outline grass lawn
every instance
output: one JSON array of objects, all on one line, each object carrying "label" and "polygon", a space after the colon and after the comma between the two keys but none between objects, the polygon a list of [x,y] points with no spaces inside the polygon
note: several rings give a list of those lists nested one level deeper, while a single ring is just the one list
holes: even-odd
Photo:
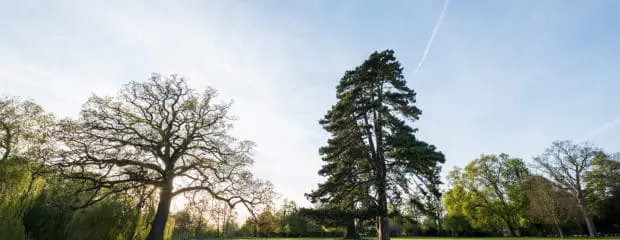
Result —
[{"label": "grass lawn", "polygon": [[[475,239],[494,240],[541,240],[558,239],[562,238],[542,238],[532,237],[510,238],[495,238],[491,237],[473,238],[468,237],[460,238],[436,237],[400,237],[398,238],[390,238],[396,240],[471,240]],[[328,240],[340,240],[343,238],[242,238],[240,239],[221,239],[224,240],[250,240],[254,239],[258,240],[262,239],[269,240],[316,240],[322,239]],[[616,240],[620,240],[620,237],[603,237],[595,239]],[[581,237],[567,237],[566,239],[591,239],[593,238]],[[376,238],[364,238],[364,240],[373,240]],[[207,239],[190,239],[193,240],[209,240]]]}]

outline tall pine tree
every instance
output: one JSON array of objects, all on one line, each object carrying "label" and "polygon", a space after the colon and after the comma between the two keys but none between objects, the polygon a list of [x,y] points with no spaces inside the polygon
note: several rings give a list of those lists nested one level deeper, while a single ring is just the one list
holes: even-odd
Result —
[{"label": "tall pine tree", "polygon": [[406,85],[400,64],[396,59],[392,50],[387,50],[380,52],[375,52],[361,65],[345,73],[337,87],[337,102],[319,123],[331,134],[327,147],[322,147],[320,153],[326,163],[318,173],[329,178],[310,195],[343,205],[362,206],[372,209],[376,214],[377,240],[389,239],[388,228],[388,202],[394,205],[400,205],[404,197],[413,196],[413,192],[421,182],[435,181],[439,164],[444,162],[444,155],[433,146],[416,139],[415,134],[417,129],[410,126],[421,114],[421,110],[415,106],[415,92]]}]

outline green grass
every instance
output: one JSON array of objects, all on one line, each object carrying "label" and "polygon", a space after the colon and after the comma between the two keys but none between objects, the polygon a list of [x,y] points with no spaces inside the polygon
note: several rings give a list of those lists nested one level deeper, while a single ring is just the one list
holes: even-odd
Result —
[{"label": "green grass", "polygon": [[[396,238],[390,238],[396,240],[471,240],[475,239],[494,240],[539,240],[562,239],[560,238],[546,238],[532,237],[510,238],[505,238],[483,237],[478,238],[468,237],[459,238],[439,237],[400,237]],[[254,239],[259,240],[263,239],[270,240],[316,240],[320,239],[331,240],[339,240],[343,238],[240,238],[238,239],[221,239],[224,240],[250,240]],[[602,237],[595,239],[616,240],[620,240],[620,238],[616,237]],[[567,237],[566,239],[592,239],[585,237]],[[364,240],[373,240],[376,238],[364,238]],[[194,240],[204,240],[202,239],[191,239]]]}]

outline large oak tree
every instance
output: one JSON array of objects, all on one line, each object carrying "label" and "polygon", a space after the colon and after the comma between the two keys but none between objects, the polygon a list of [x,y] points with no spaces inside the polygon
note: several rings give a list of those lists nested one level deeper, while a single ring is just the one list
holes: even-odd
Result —
[{"label": "large oak tree", "polygon": [[114,97],[102,97],[94,95],[85,103],[77,121],[64,120],[59,135],[64,150],[58,163],[70,178],[87,182],[89,188],[83,189],[94,193],[85,204],[92,204],[118,192],[147,187],[156,187],[159,199],[156,213],[147,240],[162,240],[172,199],[182,194],[198,192],[205,193],[216,199],[227,202],[230,206],[243,205],[249,208],[270,201],[273,195],[272,184],[253,177],[249,169],[253,162],[251,156],[252,142],[238,140],[229,134],[232,119],[229,113],[230,103],[217,102],[217,92],[210,87],[200,93],[188,87],[184,78],[175,75],[165,76],[154,74],[149,80],[140,82],[130,82]]}]

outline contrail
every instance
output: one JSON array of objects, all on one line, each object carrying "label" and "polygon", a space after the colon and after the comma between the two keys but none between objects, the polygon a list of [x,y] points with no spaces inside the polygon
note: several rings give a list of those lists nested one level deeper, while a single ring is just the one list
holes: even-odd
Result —
[{"label": "contrail", "polygon": [[415,78],[418,72],[422,66],[427,56],[434,41],[436,35],[444,19],[450,0],[445,0],[444,3],[443,7],[439,15],[438,19],[436,23],[429,39],[426,46],[422,56],[412,74],[411,79],[412,80]]},{"label": "contrail", "polygon": [[620,117],[617,118],[597,128],[591,130],[583,134],[574,140],[575,141],[585,141],[599,134],[607,131],[618,126],[620,126]]}]

